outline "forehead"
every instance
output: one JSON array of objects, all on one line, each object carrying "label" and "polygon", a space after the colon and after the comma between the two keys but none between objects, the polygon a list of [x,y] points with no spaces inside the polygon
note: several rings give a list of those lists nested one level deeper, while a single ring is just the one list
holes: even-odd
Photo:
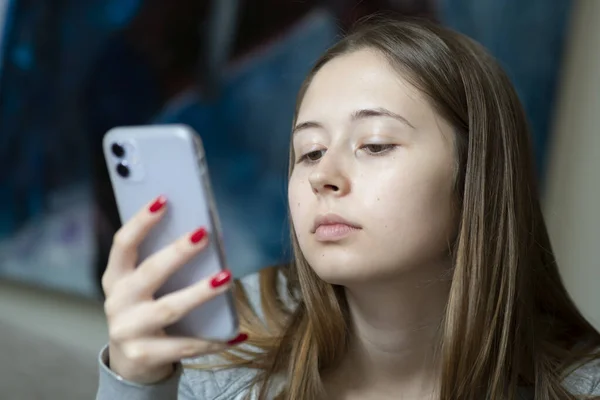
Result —
[{"label": "forehead", "polygon": [[303,98],[298,115],[298,120],[331,117],[338,114],[348,114],[358,109],[364,109],[380,107],[385,107],[397,112],[410,113],[414,119],[422,115],[425,108],[429,108],[421,93],[397,72],[382,55],[372,50],[365,49],[337,57],[325,64],[314,77]]}]

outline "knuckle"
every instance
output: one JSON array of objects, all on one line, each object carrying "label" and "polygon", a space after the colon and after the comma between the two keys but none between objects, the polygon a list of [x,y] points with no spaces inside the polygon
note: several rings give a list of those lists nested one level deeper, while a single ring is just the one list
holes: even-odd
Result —
[{"label": "knuckle", "polygon": [[102,277],[101,281],[101,285],[103,292],[105,296],[108,296],[111,290],[111,283],[107,275],[105,273]]},{"label": "knuckle", "polygon": [[132,343],[123,347],[123,353],[125,357],[135,364],[143,364],[148,362],[150,355],[146,347],[136,343]]},{"label": "knuckle", "polygon": [[114,234],[113,239],[113,248],[117,249],[122,251],[127,249],[131,246],[132,242],[131,235],[128,234],[127,231],[122,228],[121,228]]},{"label": "knuckle", "polygon": [[110,319],[113,315],[113,309],[112,300],[111,302],[110,298],[107,298],[103,306],[104,310],[104,314]]},{"label": "knuckle", "polygon": [[181,312],[171,304],[166,302],[157,302],[156,305],[157,309],[156,312],[162,322],[166,324],[170,324],[176,322],[180,318]]},{"label": "knuckle", "polygon": [[205,348],[204,352],[207,353],[216,353],[224,350],[227,346],[222,343],[212,342],[205,345]]},{"label": "knuckle", "polygon": [[180,352],[180,356],[184,358],[196,357],[201,356],[210,352],[213,352],[204,344],[188,344],[182,348]]},{"label": "knuckle", "polygon": [[188,296],[189,300],[189,307],[191,308],[199,306],[209,301],[217,292],[213,289],[212,294],[206,286],[208,285],[204,282],[201,282],[201,283],[194,285],[194,287],[189,288]]},{"label": "knuckle", "polygon": [[125,328],[120,324],[110,324],[109,327],[109,337],[111,341],[117,342],[121,342],[127,338],[127,333]]},{"label": "knuckle", "polygon": [[114,298],[115,297],[107,297],[104,303],[104,312],[107,317],[109,320],[115,317],[119,311],[119,307],[117,303]]},{"label": "knuckle", "polygon": [[186,237],[184,237],[174,242],[173,246],[173,250],[175,254],[179,257],[191,254],[193,251],[193,249],[189,242],[189,239]]}]

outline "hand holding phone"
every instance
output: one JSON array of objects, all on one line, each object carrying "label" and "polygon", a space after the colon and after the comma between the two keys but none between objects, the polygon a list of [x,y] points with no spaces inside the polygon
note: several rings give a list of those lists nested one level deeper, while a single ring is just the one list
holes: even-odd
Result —
[{"label": "hand holding phone", "polygon": [[[102,283],[106,297],[105,308],[109,329],[109,367],[125,379],[140,383],[151,383],[159,381],[171,373],[173,363],[182,359],[220,351],[247,338],[245,334],[238,334],[238,324],[231,293],[231,272],[226,268],[220,238],[218,220],[214,206],[201,145],[189,128],[180,126],[154,126],[148,127],[118,128],[109,132],[104,138],[104,150],[120,214],[124,224],[115,236]],[[147,202],[152,193],[155,200]]]},{"label": "hand holding phone", "polygon": [[166,335],[164,328],[174,323],[194,309],[229,290],[231,283],[231,273],[225,270],[179,291],[154,299],[154,293],[175,271],[206,248],[210,238],[202,228],[187,234],[137,265],[138,246],[163,217],[169,201],[161,196],[149,204],[123,226],[115,236],[107,267],[102,283],[106,297],[105,311],[109,328],[109,356],[110,368],[126,380],[147,384],[162,380],[173,371],[173,363],[187,357],[193,357],[224,350],[229,345],[236,344],[247,337],[242,334],[229,343],[210,341],[189,337],[174,337]]}]

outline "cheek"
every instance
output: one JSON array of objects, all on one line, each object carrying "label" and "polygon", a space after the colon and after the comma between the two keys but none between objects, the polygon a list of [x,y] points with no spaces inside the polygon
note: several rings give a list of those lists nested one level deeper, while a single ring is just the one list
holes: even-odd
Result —
[{"label": "cheek", "polygon": [[381,241],[397,245],[399,241],[413,247],[446,245],[448,237],[452,235],[453,225],[452,196],[452,174],[440,165],[440,168],[431,170],[417,169],[389,170],[376,181],[365,181],[364,185],[371,189],[363,191],[363,201],[372,222],[371,226]]},{"label": "cheek", "polygon": [[310,186],[305,178],[292,176],[288,185],[288,201],[292,222],[297,236],[299,236],[308,229],[310,229],[307,224],[311,221],[308,217],[308,203],[312,194],[310,190]]}]

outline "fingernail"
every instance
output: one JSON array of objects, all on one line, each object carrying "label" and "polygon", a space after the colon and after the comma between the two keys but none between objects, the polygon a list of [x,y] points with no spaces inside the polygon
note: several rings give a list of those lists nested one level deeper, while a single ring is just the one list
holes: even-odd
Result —
[{"label": "fingernail", "polygon": [[167,202],[166,197],[165,197],[161,195],[153,202],[149,208],[150,213],[155,213],[162,209],[166,203]]},{"label": "fingernail", "polygon": [[191,235],[190,240],[193,243],[191,244],[196,244],[199,242],[206,236],[207,232],[204,228],[200,228]]},{"label": "fingernail", "polygon": [[224,285],[230,281],[232,276],[230,271],[228,270],[223,270],[216,275],[211,279],[210,284],[212,288],[216,288]]},{"label": "fingernail", "polygon": [[248,335],[245,333],[240,333],[237,337],[227,342],[230,346],[238,344],[243,342],[247,340],[248,339]]}]

